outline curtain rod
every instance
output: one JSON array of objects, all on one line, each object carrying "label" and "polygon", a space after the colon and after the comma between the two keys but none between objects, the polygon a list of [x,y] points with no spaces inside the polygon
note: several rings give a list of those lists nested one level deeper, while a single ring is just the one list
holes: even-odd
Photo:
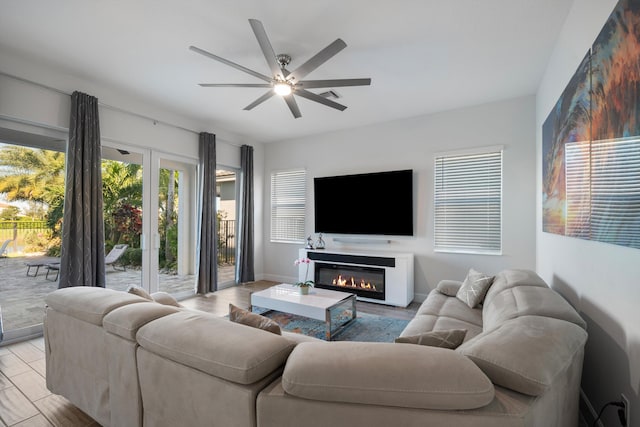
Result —
[{"label": "curtain rod", "polygon": [[[155,124],[159,123],[171,127],[199,135],[200,132],[178,125],[161,120],[155,119],[151,117],[138,113],[104,103],[98,100],[98,105],[102,107],[110,110],[127,114],[151,121]],[[71,96],[71,93],[34,81],[1,71],[0,70],[0,75],[4,76],[26,83],[30,84],[67,96]],[[225,141],[223,143],[238,147],[242,147],[240,145]]]}]

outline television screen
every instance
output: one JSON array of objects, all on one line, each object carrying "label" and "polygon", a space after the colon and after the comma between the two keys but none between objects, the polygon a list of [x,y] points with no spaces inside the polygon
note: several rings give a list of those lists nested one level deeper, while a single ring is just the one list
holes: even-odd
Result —
[{"label": "television screen", "polygon": [[413,236],[413,170],[396,171],[314,178],[315,229],[316,233],[384,235]]}]

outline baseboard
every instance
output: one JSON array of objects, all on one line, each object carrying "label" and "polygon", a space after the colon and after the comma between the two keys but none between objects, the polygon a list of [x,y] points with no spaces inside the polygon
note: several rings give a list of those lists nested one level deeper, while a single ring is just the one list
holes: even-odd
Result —
[{"label": "baseboard", "polygon": [[[588,426],[592,426],[594,422],[597,417],[597,411],[593,407],[582,388],[580,390],[580,412],[586,421]],[[601,420],[598,420],[597,425],[599,427],[604,427],[604,426]]]},{"label": "baseboard", "polygon": [[238,284],[234,281],[227,281],[227,282],[219,284],[218,285],[217,289],[220,290],[236,286]]},{"label": "baseboard", "polygon": [[413,301],[420,303],[424,302],[426,299],[428,295],[429,294],[414,293],[414,297]]},{"label": "baseboard", "polygon": [[299,280],[295,277],[287,276],[274,275],[268,274],[264,274],[263,276],[262,274],[263,280],[265,280],[272,281],[282,283],[288,283],[292,284],[297,282]]}]

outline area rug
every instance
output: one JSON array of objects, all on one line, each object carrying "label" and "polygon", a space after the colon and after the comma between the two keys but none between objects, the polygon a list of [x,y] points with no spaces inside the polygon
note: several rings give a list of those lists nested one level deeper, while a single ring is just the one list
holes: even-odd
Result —
[{"label": "area rug", "polygon": [[[399,335],[409,322],[408,320],[392,318],[357,312],[357,319],[332,338],[332,341],[388,342],[393,342]],[[299,333],[321,339],[325,339],[325,323],[320,321],[277,311],[269,311],[261,314],[272,319],[278,323],[283,330],[290,332]],[[346,310],[332,316],[332,322],[338,324],[344,324],[350,317],[350,311]]]}]

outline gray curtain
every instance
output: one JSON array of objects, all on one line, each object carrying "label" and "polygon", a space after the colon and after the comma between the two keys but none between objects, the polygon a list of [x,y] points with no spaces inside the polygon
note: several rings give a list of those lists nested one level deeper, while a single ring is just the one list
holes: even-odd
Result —
[{"label": "gray curtain", "polygon": [[66,177],[62,233],[62,248],[59,281],[59,288],[78,286],[88,286],[105,287],[104,229],[101,169],[101,151],[98,106],[98,98],[75,91],[71,96],[71,105],[68,148],[66,158]]},{"label": "gray curtain", "polygon": [[241,148],[241,192],[239,236],[238,241],[239,246],[238,255],[238,259],[236,263],[236,278],[239,283],[245,283],[255,280],[254,269],[254,244],[253,215],[254,211],[253,194],[253,147],[244,144]]},{"label": "gray curtain", "polygon": [[199,210],[198,264],[198,272],[196,288],[196,293],[201,294],[215,291],[217,287],[217,249],[216,184],[216,143],[214,134],[204,132],[200,134],[200,160],[199,187],[200,191]]}]

